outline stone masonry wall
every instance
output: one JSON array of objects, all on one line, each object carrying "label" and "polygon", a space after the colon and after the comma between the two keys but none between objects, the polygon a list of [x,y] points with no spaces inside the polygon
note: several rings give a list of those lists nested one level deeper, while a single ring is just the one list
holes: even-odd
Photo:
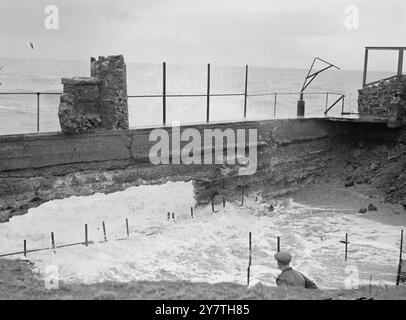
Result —
[{"label": "stone masonry wall", "polygon": [[99,130],[128,129],[128,109],[126,79],[126,67],[123,56],[119,56],[99,57],[99,60],[92,59],[91,72],[92,77],[84,78],[85,77],[63,78],[62,83],[64,86],[58,113],[62,132],[67,133],[92,132]]},{"label": "stone masonry wall", "polygon": [[403,76],[400,80],[396,78],[391,80],[383,81],[373,85],[367,86],[359,91],[358,106],[360,116],[370,116],[387,118],[389,127],[393,127],[406,126],[406,76]]},{"label": "stone masonry wall", "polygon": [[103,128],[108,129],[128,129],[129,125],[128,118],[128,102],[126,76],[126,65],[123,56],[119,56],[99,57],[99,60],[93,60],[91,68],[91,77],[99,79],[103,82],[100,87],[100,106]]}]

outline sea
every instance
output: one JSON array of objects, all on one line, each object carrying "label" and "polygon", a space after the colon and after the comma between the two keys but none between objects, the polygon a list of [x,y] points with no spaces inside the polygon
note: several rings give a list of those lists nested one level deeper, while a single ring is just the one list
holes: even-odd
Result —
[{"label": "sea", "polygon": [[[83,61],[60,61],[5,59],[0,58],[0,135],[31,133],[37,132],[37,98],[35,94],[28,95],[22,94],[39,92],[50,93],[62,93],[61,77],[90,76],[90,63]],[[278,93],[275,113],[275,95],[249,97],[247,103],[247,119],[295,118],[296,114],[296,103],[308,69],[289,69],[257,67],[249,67],[248,94]],[[345,112],[357,112],[358,91],[362,83],[362,72],[347,70],[328,70],[317,77],[306,90],[306,117],[323,117],[326,106],[326,93],[345,94]],[[167,95],[187,94],[207,94],[207,65],[180,65],[167,62]],[[162,95],[162,64],[127,63],[127,84],[129,96],[144,95]],[[177,120],[180,124],[206,122],[206,97],[183,97],[181,98],[167,98],[167,124]],[[211,64],[211,94],[244,94],[245,84],[245,66],[222,66]],[[162,98],[156,98],[129,98],[129,122],[131,128],[162,125]],[[244,96],[230,96],[228,97],[211,97],[210,106],[210,121],[233,121],[243,119],[244,109]],[[40,98],[40,132],[51,132],[60,131],[58,115],[59,95],[50,95],[42,94]],[[370,72],[368,80],[372,81],[390,76],[390,72]],[[341,104],[338,104],[328,115],[341,116]],[[327,103],[330,106],[339,96],[331,94]]]},{"label": "sea", "polygon": [[[51,201],[31,210],[27,215],[13,217],[9,223],[0,224],[0,255],[21,252],[8,259],[26,259],[32,262],[34,271],[45,279],[54,279],[70,283],[100,283],[106,281],[124,282],[135,281],[185,281],[215,283],[229,282],[247,285],[247,268],[250,260],[249,232],[252,236],[250,286],[260,283],[269,286],[276,286],[275,280],[279,273],[274,258],[277,248],[277,237],[280,237],[280,249],[293,255],[292,266],[307,275],[322,289],[353,289],[361,285],[394,285],[398,266],[400,227],[385,225],[372,221],[338,208],[310,206],[298,203],[289,198],[273,201],[274,211],[269,211],[270,203],[253,194],[246,197],[244,203],[227,201],[226,206],[216,205],[214,214],[209,206],[196,206],[193,182],[169,182],[163,185],[144,185],[108,195],[101,194],[85,197],[74,197]],[[349,232],[348,261],[345,260],[345,234]],[[68,246],[85,242],[85,224],[88,224],[88,245]],[[54,232],[55,250],[51,250],[51,232]],[[24,238],[28,252],[26,258],[22,255]],[[174,218],[167,219],[167,212],[174,212]],[[192,218],[190,207],[194,207],[194,214]],[[129,237],[126,230],[128,220]]]}]

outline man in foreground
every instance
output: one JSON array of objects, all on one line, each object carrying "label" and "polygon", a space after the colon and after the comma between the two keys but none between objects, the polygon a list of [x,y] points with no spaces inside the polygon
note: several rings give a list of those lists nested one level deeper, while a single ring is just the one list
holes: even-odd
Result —
[{"label": "man in foreground", "polygon": [[280,252],[274,255],[278,265],[278,269],[283,272],[277,277],[276,282],[278,287],[299,287],[309,289],[318,289],[317,285],[301,273],[292,269],[290,266],[290,263],[293,257],[288,253],[284,252]]}]

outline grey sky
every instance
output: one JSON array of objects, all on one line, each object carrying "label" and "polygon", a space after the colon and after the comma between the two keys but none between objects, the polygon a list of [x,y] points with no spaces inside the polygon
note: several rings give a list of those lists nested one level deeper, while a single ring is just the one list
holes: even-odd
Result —
[{"label": "grey sky", "polygon": [[[0,0],[0,57],[13,57],[33,59],[87,60],[91,56],[123,53],[127,61],[157,63],[165,60],[169,63],[196,64],[241,65],[247,64],[261,66],[306,68],[315,56],[319,56],[347,69],[362,69],[363,46],[370,45],[406,46],[406,20],[404,16],[406,9],[406,1],[402,0],[240,0],[49,0]],[[60,29],[49,31],[44,28],[44,8],[50,4],[58,5],[60,12]],[[395,70],[395,54],[382,53],[371,56],[371,68],[379,70],[388,69]],[[360,30],[347,30],[345,26],[345,8],[349,5],[357,5],[360,10]],[[30,40],[35,44],[35,50],[31,50],[27,44]]]}]

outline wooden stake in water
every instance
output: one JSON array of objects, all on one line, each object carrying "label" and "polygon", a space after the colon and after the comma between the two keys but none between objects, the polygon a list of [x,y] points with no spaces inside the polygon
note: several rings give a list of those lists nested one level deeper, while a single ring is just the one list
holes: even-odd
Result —
[{"label": "wooden stake in water", "polygon": [[341,241],[339,242],[345,244],[345,261],[349,260],[348,259],[348,244],[350,244],[348,240],[349,238],[348,232],[347,234],[346,232],[346,237],[345,241]]},{"label": "wooden stake in water", "polygon": [[51,234],[51,239],[52,249],[55,253],[55,247],[56,249],[55,244],[54,234],[52,231]]},{"label": "wooden stake in water", "polygon": [[172,220],[175,221],[176,220],[175,217],[175,213],[172,213]]},{"label": "wooden stake in water", "polygon": [[244,204],[245,198],[245,186],[243,186],[242,191],[241,206],[245,205]]},{"label": "wooden stake in water", "polygon": [[27,242],[28,241],[24,240],[24,257],[27,257]]},{"label": "wooden stake in water", "polygon": [[126,218],[126,225],[127,237],[130,237],[130,232],[129,227],[128,218]]},{"label": "wooden stake in water", "polygon": [[226,204],[226,200],[223,196],[223,208],[225,208]]},{"label": "wooden stake in water", "polygon": [[102,224],[104,237],[104,241],[107,242],[106,228],[105,223],[103,220]]},{"label": "wooden stake in water", "polygon": [[277,237],[277,251],[279,254],[280,250],[280,237]]},{"label": "wooden stake in water", "polygon": [[249,261],[247,271],[247,286],[249,286],[250,282],[250,272],[252,261],[252,234],[250,231],[249,236]]},{"label": "wooden stake in water", "polygon": [[88,226],[89,225],[85,224],[85,246],[88,247]]},{"label": "wooden stake in water", "polygon": [[171,214],[169,211],[167,214],[167,220],[170,221],[171,219]]},{"label": "wooden stake in water", "polygon": [[194,212],[193,207],[189,208],[191,209],[191,217],[193,220],[194,216]]},{"label": "wooden stake in water", "polygon": [[403,257],[403,229],[401,232],[400,249],[400,255],[398,269],[397,275],[396,286],[399,286],[400,284],[401,275],[402,271]]}]

